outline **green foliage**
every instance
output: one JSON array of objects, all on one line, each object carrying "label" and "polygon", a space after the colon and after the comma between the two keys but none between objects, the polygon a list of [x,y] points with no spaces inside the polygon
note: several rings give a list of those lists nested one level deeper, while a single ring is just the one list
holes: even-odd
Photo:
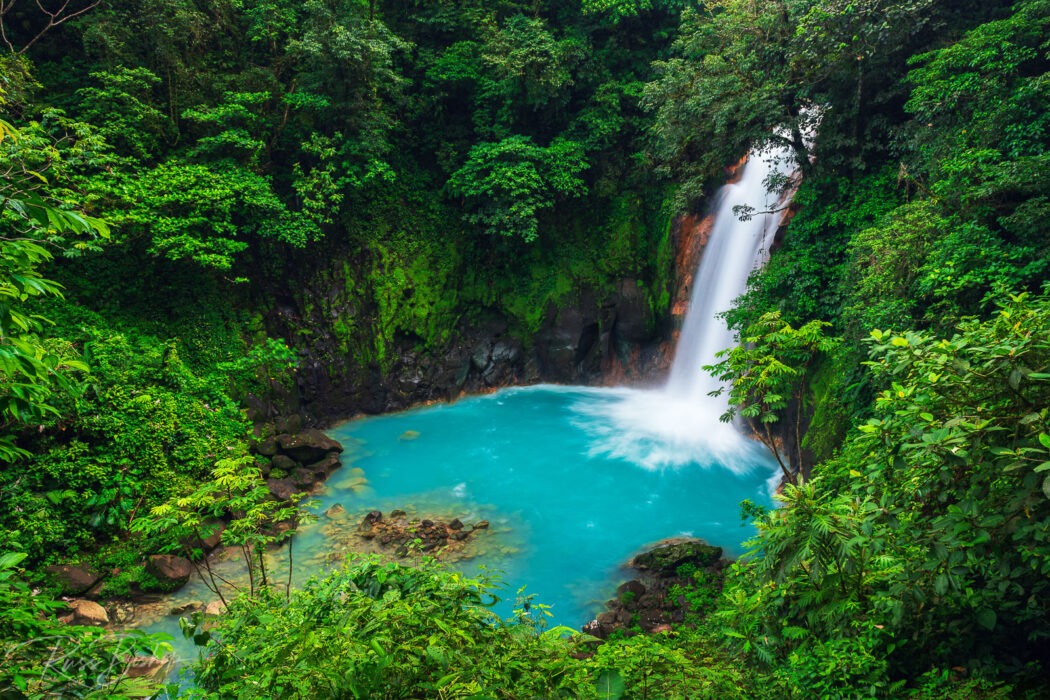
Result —
[{"label": "green foliage", "polygon": [[32,138],[24,139],[17,129],[5,122],[0,137],[0,228],[4,234],[0,239],[0,460],[8,463],[30,456],[26,450],[16,445],[13,433],[18,427],[59,413],[52,403],[52,395],[73,392],[72,374],[88,369],[70,349],[47,341],[42,337],[47,319],[31,313],[26,302],[38,297],[61,297],[60,286],[42,275],[39,268],[53,258],[43,243],[59,244],[67,234],[109,235],[108,226],[101,221],[69,210],[48,191],[50,183],[38,170],[62,160],[58,150],[34,129]]},{"label": "green foliage", "polygon": [[172,649],[162,635],[148,635],[135,631],[117,636],[98,628],[68,625],[58,621],[55,616],[65,608],[65,604],[37,593],[20,580],[17,565],[27,556],[22,553],[0,553],[0,695],[6,698],[87,697],[136,698],[150,695],[159,690],[156,683],[145,679],[128,677],[127,672],[136,655],[162,656]]},{"label": "green foliage", "polygon": [[[826,320],[837,319],[844,304],[843,297],[851,291],[842,281],[853,272],[847,265],[847,248],[852,237],[878,223],[901,202],[896,169],[886,168],[863,176],[832,178],[818,177],[804,181],[792,202],[799,212],[791,218],[782,245],[764,268],[752,275],[747,292],[727,316],[731,327],[741,330],[754,323],[767,311],[780,310],[787,321],[797,325],[817,319]],[[856,274],[867,275],[864,267],[858,267]],[[878,299],[865,299],[870,304]]]},{"label": "green foliage", "polygon": [[783,455],[777,438],[770,425],[780,422],[789,408],[793,408],[797,421],[791,430],[796,457],[801,454],[801,402],[810,366],[820,353],[827,353],[835,349],[841,340],[824,336],[824,328],[831,324],[814,320],[796,329],[782,320],[779,312],[770,312],[746,330],[737,347],[721,351],[715,355],[721,361],[703,368],[725,384],[714,395],[728,392],[728,410],[720,419],[729,423],[737,415],[758,423],[759,438],[773,454],[781,468],[785,480],[789,482],[795,479],[789,467],[790,453]]},{"label": "green foliage", "polygon": [[161,79],[145,67],[129,68],[122,66],[110,71],[93,72],[90,77],[100,85],[80,88],[76,93],[79,103],[78,115],[82,120],[99,126],[99,134],[120,153],[140,161],[149,161],[159,153],[165,140],[170,137],[170,122],[156,103],[155,92]]},{"label": "green foliage", "polygon": [[269,179],[236,164],[225,162],[208,165],[187,163],[179,159],[171,159],[143,173],[121,175],[112,183],[107,184],[104,197],[116,197],[110,219],[121,228],[123,237],[146,235],[153,241],[149,252],[175,261],[188,260],[202,266],[226,271],[232,268],[237,255],[248,249],[252,238],[269,239],[300,247],[320,236],[320,230],[309,217],[289,209],[274,192]]},{"label": "green foliage", "polygon": [[784,488],[783,507],[762,516],[750,560],[726,591],[731,605],[721,613],[744,648],[781,665],[800,687],[859,688],[866,695],[894,697],[901,679],[961,663],[995,673],[1028,661],[1046,663],[1042,653],[1047,611],[1042,603],[1050,561],[1043,530],[1050,511],[1050,445],[1043,407],[1047,405],[1049,300],[1018,296],[1006,301],[990,321],[964,321],[950,340],[912,332],[901,335],[873,331],[872,366],[876,381],[886,387],[875,401],[875,416],[849,437],[840,456],[819,467],[809,484]]},{"label": "green foliage", "polygon": [[928,320],[958,316],[978,307],[987,292],[1026,288],[1034,292],[1047,277],[1045,227],[1050,198],[1045,173],[1050,150],[1050,124],[1046,116],[1050,101],[1046,67],[1047,3],[1037,0],[1019,3],[1010,17],[980,25],[953,45],[916,57],[908,79],[914,88],[906,108],[915,116],[911,131],[915,151],[913,173],[942,207],[946,225],[932,245],[920,268],[917,291],[929,299]]},{"label": "green foliage", "polygon": [[492,697],[521,698],[567,694],[573,697],[588,697],[591,681],[567,654],[577,645],[562,638],[562,628],[540,633],[528,625],[501,623],[482,606],[491,602],[490,581],[468,579],[425,562],[417,569],[366,558],[351,561],[345,568],[320,580],[314,579],[287,598],[267,593],[235,600],[212,632],[213,644],[197,672],[198,683],[206,691],[241,697],[316,697],[320,695],[371,698],[432,697]]},{"label": "green foliage", "polygon": [[588,167],[581,146],[573,142],[556,138],[548,147],[537,146],[529,137],[513,136],[496,143],[484,143],[473,147],[465,164],[450,177],[447,186],[452,195],[464,198],[472,212],[464,215],[466,220],[481,227],[484,233],[522,239],[526,243],[533,242],[539,235],[538,213],[542,210],[552,208],[558,200],[586,193],[584,182],[577,176]]},{"label": "green foliage", "polygon": [[248,395],[254,395],[265,398],[272,398],[276,388],[288,390],[292,372],[298,364],[295,352],[283,341],[267,337],[251,346],[246,354],[231,361],[217,363],[216,370],[227,375],[232,396],[242,398]]},{"label": "green foliage", "polygon": [[[221,544],[240,549],[249,579],[249,588],[243,593],[250,598],[275,586],[266,562],[267,549],[287,542],[290,557],[294,528],[308,517],[299,508],[306,494],[297,494],[287,501],[274,500],[251,456],[234,456],[216,461],[211,477],[187,495],[179,495],[151,509],[149,514],[132,521],[129,530],[143,535],[163,551],[177,551],[190,557],[198,554],[197,543],[213,535],[221,518],[232,518],[222,531]],[[204,556],[202,579],[225,604],[224,581],[213,573],[208,558]],[[290,595],[291,569],[289,565],[289,581],[284,584],[286,596]],[[281,529],[281,524],[290,524],[291,528]]]},{"label": "green foliage", "polygon": [[410,334],[421,339],[423,348],[433,350],[445,347],[451,336],[460,312],[460,307],[455,278],[460,260],[456,250],[451,244],[442,245],[429,242],[423,246],[417,241],[399,242],[391,241],[387,244],[377,243],[375,247],[376,258],[371,275],[378,312],[375,340],[376,356],[381,363],[389,360],[388,351],[399,335]]},{"label": "green foliage", "polygon": [[230,447],[244,444],[248,431],[247,422],[236,403],[223,393],[219,381],[193,372],[180,357],[179,344],[132,332],[122,334],[96,316],[80,314],[80,330],[72,332],[61,314],[58,318],[63,335],[85,349],[85,359],[90,367],[85,389],[72,405],[64,404],[58,418],[48,422],[32,443],[35,453],[22,470],[0,474],[4,496],[24,505],[3,514],[4,525],[29,552],[53,557],[121,537],[136,514],[190,486],[192,482],[207,475],[217,456]]}]

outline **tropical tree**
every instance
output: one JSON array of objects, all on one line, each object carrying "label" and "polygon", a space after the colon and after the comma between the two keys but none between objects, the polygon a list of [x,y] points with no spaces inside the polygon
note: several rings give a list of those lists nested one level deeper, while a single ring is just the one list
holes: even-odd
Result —
[{"label": "tropical tree", "polygon": [[577,176],[588,167],[581,145],[559,138],[546,147],[537,146],[528,136],[513,136],[496,143],[482,143],[472,148],[465,164],[451,176],[447,184],[450,194],[462,197],[469,208],[463,217],[471,223],[479,225],[485,233],[517,238],[529,243],[539,236],[538,214],[543,210],[551,208],[561,199],[582,195],[586,191],[584,181]]},{"label": "tropical tree", "polygon": [[21,132],[5,121],[0,121],[0,461],[9,462],[29,454],[16,445],[16,428],[57,412],[50,399],[56,391],[68,392],[73,389],[72,379],[77,372],[87,371],[86,365],[74,356],[49,344],[43,334],[48,320],[27,310],[27,301],[39,297],[62,297],[61,286],[44,276],[39,268],[54,258],[50,249],[61,249],[68,235],[109,237],[109,228],[105,222],[72,210],[49,194],[50,183],[43,173],[57,155],[34,139],[24,144]]},{"label": "tropical tree", "polygon": [[[719,363],[703,367],[728,386],[718,389],[713,395],[729,392],[729,408],[720,420],[730,422],[736,415],[758,422],[758,437],[775,457],[787,482],[795,480],[789,465],[793,454],[798,460],[801,471],[802,402],[809,370],[819,354],[830,352],[840,343],[839,339],[825,336],[824,329],[831,324],[815,320],[796,329],[781,319],[780,312],[771,312],[764,315],[745,332],[740,346],[718,352]],[[785,432],[793,441],[792,449],[785,452],[772,428],[783,418],[789,409],[794,410],[795,424]]]}]

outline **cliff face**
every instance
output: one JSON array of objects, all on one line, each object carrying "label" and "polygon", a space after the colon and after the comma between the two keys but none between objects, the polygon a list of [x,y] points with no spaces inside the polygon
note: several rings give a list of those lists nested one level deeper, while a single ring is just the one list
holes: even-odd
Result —
[{"label": "cliff face", "polygon": [[[688,213],[667,224],[661,256],[667,267],[660,282],[630,277],[600,279],[568,291],[536,308],[518,309],[517,317],[495,305],[471,300],[462,288],[463,266],[438,278],[419,271],[434,266],[404,260],[377,273],[377,264],[392,265],[389,251],[332,251],[311,260],[289,260],[281,283],[271,285],[265,325],[269,334],[282,337],[300,354],[295,390],[278,398],[279,406],[256,406],[258,414],[300,412],[313,424],[325,424],[359,413],[381,413],[506,386],[546,382],[594,385],[647,384],[659,382],[672,362],[677,331],[687,311],[694,276],[711,229],[711,217]],[[414,274],[392,298],[378,288],[386,278],[407,272]],[[533,328],[523,328],[522,316],[532,319]]]},{"label": "cliff face", "polygon": [[634,279],[618,280],[606,290],[579,289],[568,303],[547,306],[537,332],[526,339],[512,331],[512,320],[491,309],[478,309],[470,319],[460,318],[440,348],[424,348],[418,338],[397,334],[379,357],[370,331],[377,323],[377,309],[362,296],[351,293],[355,286],[339,276],[339,270],[330,269],[315,276],[315,284],[303,287],[298,295],[281,300],[267,318],[271,331],[288,338],[300,353],[296,395],[284,397],[294,409],[316,423],[326,423],[358,413],[378,413],[402,409],[415,404],[454,399],[461,394],[482,392],[505,386],[537,383],[612,384],[639,380],[665,366],[664,326],[654,316],[645,289]]}]

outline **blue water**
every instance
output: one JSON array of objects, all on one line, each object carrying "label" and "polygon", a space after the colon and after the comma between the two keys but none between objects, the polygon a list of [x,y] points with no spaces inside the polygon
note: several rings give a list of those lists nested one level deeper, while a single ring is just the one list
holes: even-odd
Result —
[{"label": "blue water", "polygon": [[[390,415],[353,420],[329,432],[347,447],[346,462],[363,470],[371,488],[360,494],[334,488],[321,499],[321,510],[337,502],[352,512],[412,507],[423,517],[430,511],[456,516],[469,523],[483,518],[492,521],[493,533],[483,533],[510,551],[501,556],[498,550],[477,561],[458,565],[469,573],[479,562],[502,570],[509,600],[522,584],[540,602],[550,605],[556,623],[578,627],[592,617],[628,574],[620,567],[633,554],[661,538],[684,535],[702,538],[736,555],[753,531],[741,523],[739,504],[744,498],[769,505],[769,484],[774,465],[762,448],[746,442],[731,469],[693,448],[694,460],[675,459],[676,467],[654,467],[646,456],[668,448],[655,438],[633,450],[605,449],[617,426],[607,417],[638,391],[542,386],[508,389],[492,394]],[[330,480],[337,485],[341,478],[339,471]],[[696,425],[696,432],[702,436],[706,426]]]},{"label": "blue water", "polygon": [[[764,449],[710,415],[657,391],[540,386],[512,389],[400,413],[352,420],[328,432],[344,445],[343,466],[330,477],[315,507],[318,519],[295,535],[295,582],[337,565],[347,553],[369,544],[356,536],[356,525],[367,511],[405,509],[411,517],[490,523],[467,551],[477,556],[450,564],[469,574],[498,572],[503,582],[495,612],[510,617],[519,587],[550,608],[549,622],[578,628],[600,612],[619,584],[632,576],[622,566],[631,556],[663,538],[692,535],[722,547],[733,557],[754,531],[740,520],[739,502],[748,499],[768,506],[777,469]],[[180,636],[177,616],[166,615],[150,623],[140,619],[141,630],[173,635],[177,659],[188,660],[197,656],[192,644]],[[188,601],[208,602],[217,598],[197,579],[163,602],[158,612]],[[285,548],[274,553],[270,575],[282,582],[287,574]],[[232,581],[242,568],[236,557],[215,567]],[[347,510],[345,517],[334,520],[323,514],[337,503]]]}]

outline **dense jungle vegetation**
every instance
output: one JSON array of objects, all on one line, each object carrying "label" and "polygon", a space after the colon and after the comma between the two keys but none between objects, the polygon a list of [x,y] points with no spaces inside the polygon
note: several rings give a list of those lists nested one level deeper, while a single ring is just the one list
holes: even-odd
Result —
[{"label": "dense jungle vegetation", "polygon": [[213,630],[190,629],[209,650],[192,693],[217,697],[496,698],[1047,698],[1050,631],[1050,198],[1050,1],[904,0],[367,0],[39,0],[0,0],[0,697],[140,695],[156,688],[121,675],[125,655],[161,642],[60,624],[45,566],[79,560],[109,571],[107,595],[157,588],[141,559],[166,544],[161,528],[138,525],[152,508],[204,493],[210,506],[257,516],[223,536],[255,548],[270,544],[268,508],[248,448],[254,416],[295,409],[304,353],[322,341],[351,366],[350,383],[397,376],[402,349],[439,356],[455,344],[460,328],[499,317],[526,345],[550,309],[628,278],[636,280],[655,320],[669,314],[673,215],[698,208],[748,150],[775,142],[791,148],[801,178],[783,240],[728,319],[747,343],[712,370],[737,380],[732,409],[778,432],[770,442],[796,468],[772,512],[744,505],[759,530],[750,552],[717,583],[696,572],[685,624],[665,634],[626,636],[598,645],[526,615],[501,623],[484,612],[493,582],[364,559],[288,595],[268,587],[234,602]]}]

